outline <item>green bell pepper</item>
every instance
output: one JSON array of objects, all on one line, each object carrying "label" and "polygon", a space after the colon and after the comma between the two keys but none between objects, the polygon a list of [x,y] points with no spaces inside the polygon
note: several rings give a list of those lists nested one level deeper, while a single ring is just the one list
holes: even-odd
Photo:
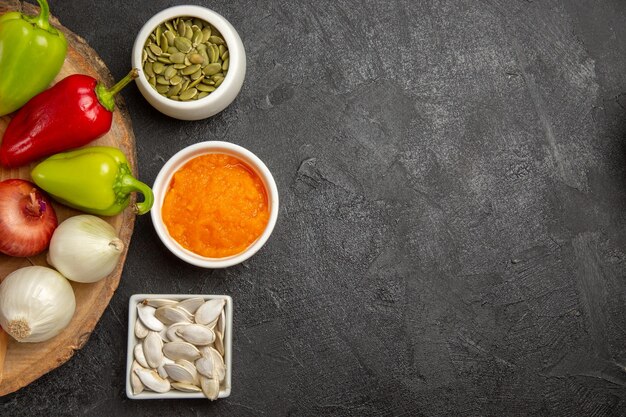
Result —
[{"label": "green bell pepper", "polygon": [[34,182],[60,203],[92,214],[104,216],[112,216],[121,212],[130,204],[130,192],[140,192],[144,196],[144,201],[134,205],[135,213],[144,214],[151,209],[153,202],[153,194],[151,188],[134,178],[124,154],[117,148],[101,146],[94,146],[63,153],[56,154],[39,163],[31,172],[31,176]]},{"label": "green bell pepper", "polygon": [[22,106],[35,95],[46,89],[60,71],[66,55],[67,43],[64,34],[51,26],[49,22],[49,9],[46,0],[37,0],[40,6],[40,14],[36,16],[30,16],[17,12],[8,12],[0,17],[0,116],[13,112]]}]

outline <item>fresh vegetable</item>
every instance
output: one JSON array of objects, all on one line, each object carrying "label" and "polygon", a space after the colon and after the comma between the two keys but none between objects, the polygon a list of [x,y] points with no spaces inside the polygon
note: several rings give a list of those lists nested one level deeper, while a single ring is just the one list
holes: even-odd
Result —
[{"label": "fresh vegetable", "polygon": [[146,214],[153,205],[153,196],[151,188],[134,178],[125,156],[119,149],[111,147],[88,147],[82,149],[53,155],[37,165],[31,173],[34,182],[59,202],[68,206],[93,214],[105,216],[112,216],[121,212],[130,204],[130,192],[140,192],[144,196],[144,201],[136,204],[133,209],[139,214]]},{"label": "fresh vegetable", "polygon": [[20,166],[45,156],[85,145],[108,132],[112,123],[112,113],[115,107],[114,96],[133,79],[137,77],[137,70],[133,69],[129,74],[109,90],[95,79],[87,75],[75,74],[65,78],[51,88],[36,96],[17,112],[7,126],[0,149],[0,163],[8,167]]},{"label": "fresh vegetable", "polygon": [[40,6],[40,14],[36,16],[30,16],[17,12],[10,12],[0,16],[0,116],[13,112],[22,106],[34,96],[48,87],[60,70],[65,59],[67,44],[63,33],[51,26],[49,22],[49,9],[46,0],[37,0]]},{"label": "fresh vegetable", "polygon": [[58,226],[52,237],[48,254],[48,263],[70,280],[85,283],[93,283],[107,276],[114,270],[125,247],[124,243],[117,237],[115,229],[101,218],[90,215],[78,215],[67,219]]},{"label": "fresh vegetable", "polygon": [[48,197],[43,194],[35,185],[27,181],[19,179],[10,179],[0,182],[0,252],[11,256],[24,257],[36,255],[47,248],[53,233],[58,224],[55,212]]},{"label": "fresh vegetable", "polygon": [[75,310],[75,298],[72,288],[67,279],[52,269],[40,266],[32,266],[19,269],[8,275],[0,285],[0,324],[8,334],[20,342],[38,342],[45,341],[59,334],[70,322]]}]

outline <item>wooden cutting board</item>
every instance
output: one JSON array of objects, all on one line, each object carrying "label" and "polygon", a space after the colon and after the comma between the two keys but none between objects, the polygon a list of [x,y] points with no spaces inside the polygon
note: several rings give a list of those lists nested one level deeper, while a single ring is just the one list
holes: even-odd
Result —
[{"label": "wooden cutting board", "polygon": [[[96,283],[90,284],[72,283],[76,299],[76,312],[68,327],[60,334],[47,342],[37,343],[18,343],[10,338],[5,362],[3,379],[0,383],[0,396],[16,391],[67,361],[79,349],[85,344],[118,285],[127,252],[126,248],[116,270],[108,277]],[[87,45],[86,41],[59,24],[58,20],[51,18],[51,23],[64,32],[68,43],[68,50],[65,62],[55,82],[71,74],[80,73],[92,76],[102,81],[108,86],[112,86],[114,82],[106,66],[94,50]],[[119,147],[127,157],[135,176],[137,175],[135,141],[130,120],[122,99],[118,96],[111,130],[107,134],[89,145],[102,145]],[[47,265],[45,253],[29,259],[8,257],[0,254],[0,280],[16,269],[31,265]],[[135,217],[131,209],[127,208],[124,212],[114,217],[104,218],[118,231],[118,235],[128,247],[133,229]],[[0,14],[10,11],[19,10],[31,15],[38,14],[38,9],[32,5],[14,0],[0,0]],[[30,171],[35,164],[17,169],[8,169],[0,167],[0,180],[11,178],[21,178],[30,180]],[[69,217],[80,213],[55,203],[54,207],[60,222]],[[0,117],[0,135],[3,134],[10,120],[10,116]]]}]

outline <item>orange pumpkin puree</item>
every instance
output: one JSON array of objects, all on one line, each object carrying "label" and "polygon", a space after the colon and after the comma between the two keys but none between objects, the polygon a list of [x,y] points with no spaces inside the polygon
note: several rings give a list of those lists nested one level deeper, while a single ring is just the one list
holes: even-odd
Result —
[{"label": "orange pumpkin puree", "polygon": [[185,248],[202,256],[214,258],[221,258],[241,253],[261,235],[269,221],[268,197],[263,182],[255,172],[239,159],[225,154],[207,154],[196,157],[187,163],[175,173],[166,193],[162,210],[162,217],[171,236]]}]

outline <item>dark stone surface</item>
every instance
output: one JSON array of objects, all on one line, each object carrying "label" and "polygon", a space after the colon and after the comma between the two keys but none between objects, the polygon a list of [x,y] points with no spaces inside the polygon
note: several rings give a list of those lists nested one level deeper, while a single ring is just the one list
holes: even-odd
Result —
[{"label": "dark stone surface", "polygon": [[[157,238],[148,215],[138,219],[121,285],[88,343],[68,363],[0,402],[2,416],[58,415],[117,416],[257,415],[426,416],[592,416],[626,415],[626,288],[624,271],[626,236],[626,3],[621,0],[589,1],[456,0],[347,2],[335,1],[212,2],[205,4],[226,16],[240,32],[247,50],[249,67],[244,88],[232,106],[216,117],[196,123],[169,119],[151,108],[133,85],[123,93],[133,120],[142,180],[151,184],[166,159],[185,146],[205,139],[235,142],[255,152],[273,171],[282,199],[278,224],[268,244],[249,262],[226,270],[208,271],[186,265],[169,253]],[[130,401],[124,393],[128,297],[139,292],[230,294],[235,302],[233,394],[221,401]],[[150,16],[177,1],[132,1],[53,1],[51,7],[63,24],[89,41],[118,79],[127,72],[135,33]]]}]

